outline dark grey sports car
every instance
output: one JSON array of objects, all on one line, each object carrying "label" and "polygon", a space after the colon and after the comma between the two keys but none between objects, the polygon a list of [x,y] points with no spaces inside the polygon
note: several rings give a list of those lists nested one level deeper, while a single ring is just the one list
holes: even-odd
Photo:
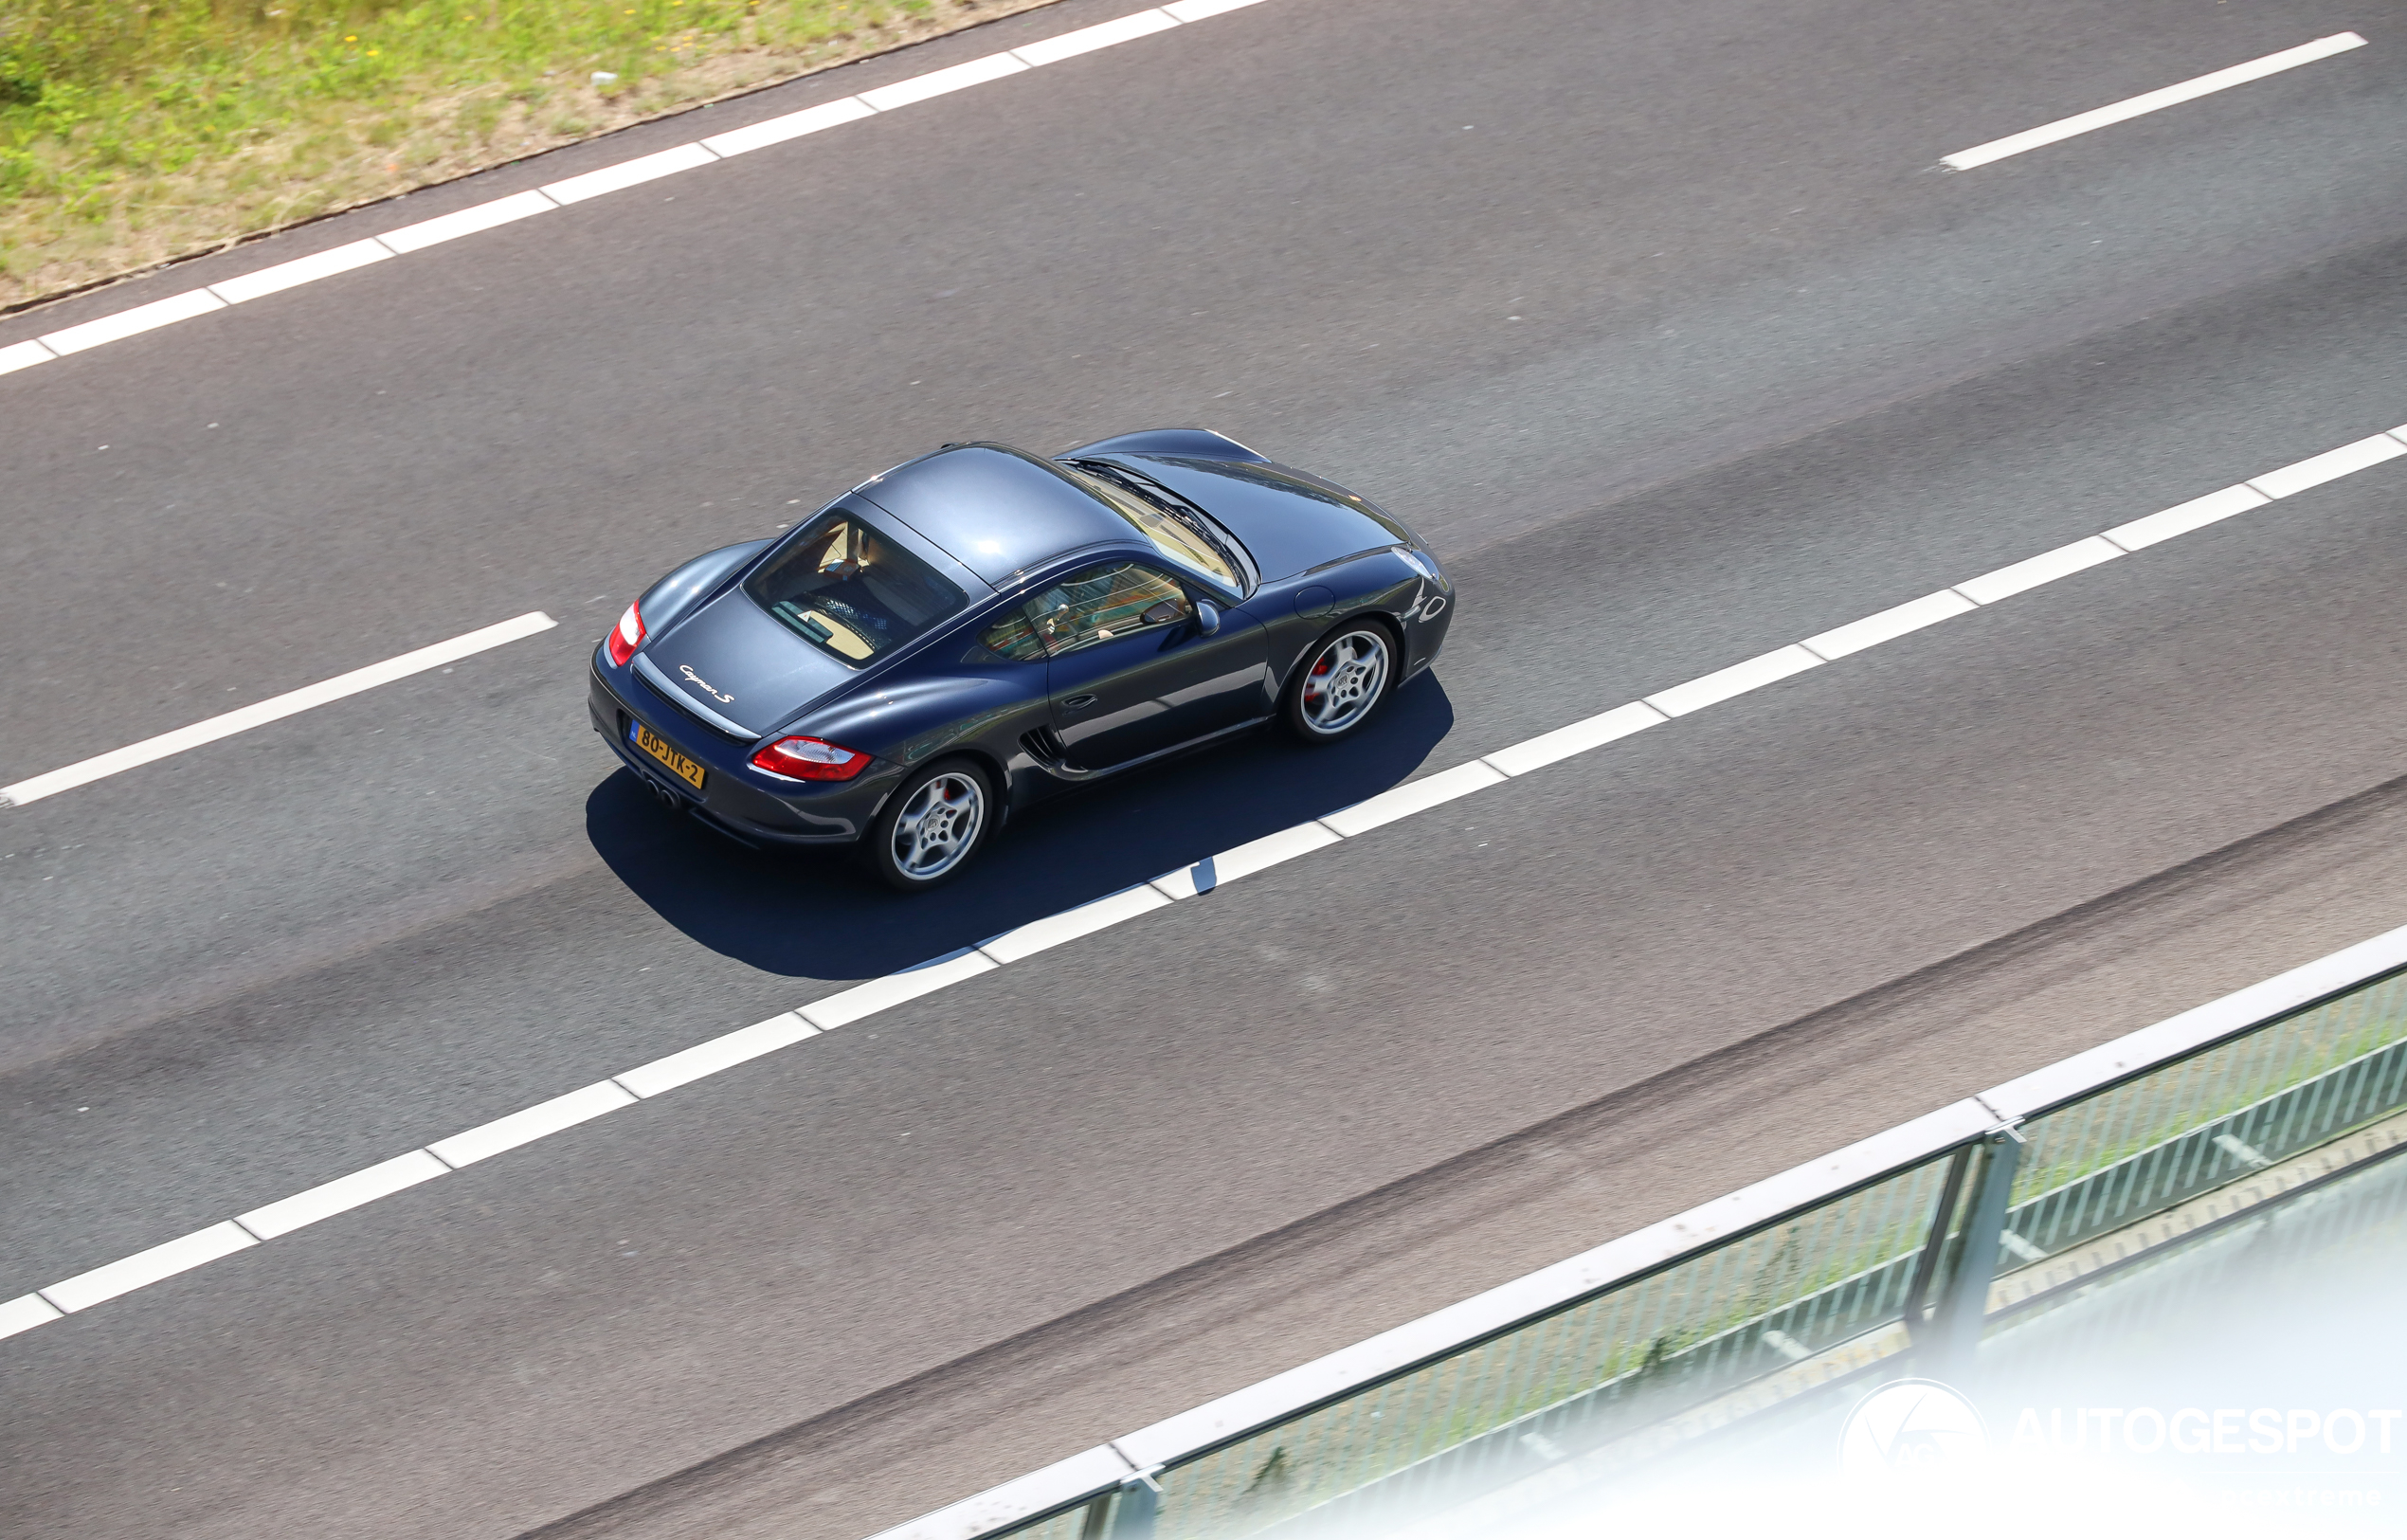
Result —
[{"label": "dark grey sports car", "polygon": [[998,444],[954,444],[871,479],[782,536],[724,548],[691,560],[647,589],[595,651],[588,705],[594,726],[660,798],[751,846],[857,843],[883,880],[909,892],[955,875],[1010,812],[1048,795],[1279,718],[1305,741],[1330,742],[1361,729],[1395,687],[1435,660],[1447,629],[1452,590],[1434,555],[1402,524],[1356,495],[1207,431],[1179,429],[1112,438],[1049,460]]}]

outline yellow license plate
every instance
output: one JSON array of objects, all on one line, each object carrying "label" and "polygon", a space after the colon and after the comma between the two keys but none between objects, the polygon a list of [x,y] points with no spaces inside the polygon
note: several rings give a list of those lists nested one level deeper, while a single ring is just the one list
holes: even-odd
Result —
[{"label": "yellow license plate", "polygon": [[656,760],[698,790],[703,787],[705,773],[702,766],[680,752],[638,719],[632,726],[631,735],[635,744],[642,752]]}]

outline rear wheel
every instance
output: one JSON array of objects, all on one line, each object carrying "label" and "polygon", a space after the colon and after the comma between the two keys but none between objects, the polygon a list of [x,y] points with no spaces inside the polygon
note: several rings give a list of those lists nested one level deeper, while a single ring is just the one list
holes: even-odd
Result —
[{"label": "rear wheel", "polygon": [[1292,732],[1308,742],[1330,742],[1353,733],[1374,715],[1392,686],[1396,647],[1392,635],[1379,623],[1363,619],[1337,627],[1315,643],[1289,690],[1284,716]]},{"label": "rear wheel", "polygon": [[952,759],[927,767],[906,781],[888,800],[876,818],[864,842],[864,854],[873,872],[890,887],[906,892],[921,891],[947,881],[966,866],[984,842],[995,819],[995,793],[986,773],[970,759]]}]

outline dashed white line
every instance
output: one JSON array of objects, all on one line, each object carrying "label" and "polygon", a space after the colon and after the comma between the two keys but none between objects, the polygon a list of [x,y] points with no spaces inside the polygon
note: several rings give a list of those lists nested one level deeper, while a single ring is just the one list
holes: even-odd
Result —
[{"label": "dashed white line", "polygon": [[426,1146],[427,1151],[448,1168],[460,1169],[633,1104],[640,1098],[612,1078],[558,1096]]},{"label": "dashed white line", "polygon": [[259,1240],[269,1240],[447,1173],[452,1169],[426,1150],[421,1149],[237,1216],[235,1222]]},{"label": "dashed white line", "polygon": [[538,190],[553,203],[564,206],[712,163],[722,156],[700,142],[692,142],[545,185]]},{"label": "dashed white line", "polygon": [[2344,32],[1991,141],[1942,157],[1941,164],[1955,171],[1967,170],[2056,142],[2366,45],[2366,40],[2353,32]]},{"label": "dashed white line", "polygon": [[[2097,535],[1920,599],[1498,751],[1330,815],[1255,840],[1154,879],[886,978],[872,980],[396,1158],[0,1305],[0,1337],[9,1336],[305,1225],[687,1084],[1084,935],[1216,891],[1220,886],[1700,709],[1968,612],[1983,593],[2005,598],[2097,565]],[[2118,527],[2113,554],[2152,545],[2407,452],[2404,426]]]},{"label": "dashed white line", "polygon": [[2125,554],[2125,550],[2101,536],[2090,536],[1956,585],[1956,591],[1977,604],[1988,605]]},{"label": "dashed white line", "polygon": [[1030,66],[1041,66],[1130,41],[1180,25],[1179,20],[1159,9],[1144,11],[1009,50],[1013,56]]},{"label": "dashed white line", "polygon": [[408,254],[432,245],[472,235],[559,208],[540,190],[531,190],[389,231],[374,238],[398,254]]},{"label": "dashed white line", "polygon": [[1806,639],[1800,644],[1826,661],[1835,661],[1975,609],[1975,602],[1952,589],[1936,592]]},{"label": "dashed white line", "polygon": [[1687,715],[1822,664],[1823,661],[1801,645],[1792,644],[1714,672],[1645,698],[1644,703],[1672,718]]},{"label": "dashed white line", "polygon": [[257,1239],[229,1220],[91,1270],[38,1291],[58,1310],[71,1314],[258,1244]]},{"label": "dashed white line", "polygon": [[538,610],[440,643],[111,752],[0,788],[0,806],[19,806],[299,713],[552,628],[558,623]]},{"label": "dashed white line", "polygon": [[732,156],[876,116],[875,110],[856,98],[849,97],[712,136],[699,142],[718,155]]}]

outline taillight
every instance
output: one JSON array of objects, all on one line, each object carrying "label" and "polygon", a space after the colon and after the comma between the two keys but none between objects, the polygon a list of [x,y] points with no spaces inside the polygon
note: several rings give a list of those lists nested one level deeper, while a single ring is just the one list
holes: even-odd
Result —
[{"label": "taillight", "polygon": [[807,736],[789,736],[758,751],[751,758],[752,766],[774,774],[802,780],[842,781],[855,777],[871,763],[871,755]]},{"label": "taillight", "polygon": [[637,604],[630,604],[616,626],[606,639],[607,653],[614,666],[624,667],[645,637],[645,627]]}]

